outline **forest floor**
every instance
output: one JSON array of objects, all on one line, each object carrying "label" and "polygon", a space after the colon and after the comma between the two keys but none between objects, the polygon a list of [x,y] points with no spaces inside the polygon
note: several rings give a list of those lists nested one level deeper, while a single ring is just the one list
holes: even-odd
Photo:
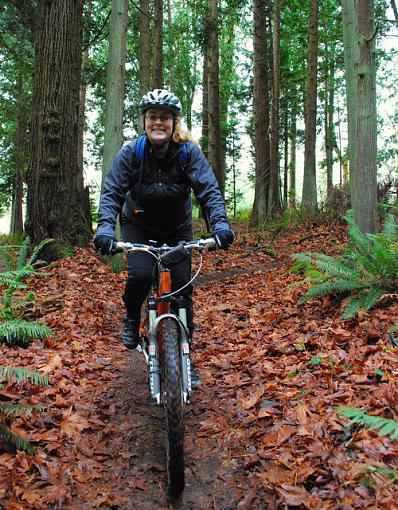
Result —
[{"label": "forest floor", "polygon": [[151,404],[146,367],[138,352],[128,352],[118,339],[123,311],[120,297],[123,291],[125,274],[113,274],[91,249],[84,249],[44,270],[43,276],[30,282],[38,300],[30,314],[51,326],[54,336],[43,342],[33,342],[28,348],[0,346],[0,365],[22,366],[38,370],[51,378],[49,387],[11,384],[0,387],[1,399],[43,406],[42,412],[13,420],[13,430],[29,439],[36,448],[35,456],[19,451],[14,455],[0,450],[0,508],[5,510],[42,509],[159,510],[177,508],[189,510],[312,509],[398,509],[398,486],[389,470],[398,470],[397,442],[338,417],[334,406],[343,405],[366,409],[369,414],[398,419],[397,357],[396,339],[386,332],[398,317],[398,304],[381,307],[345,322],[341,317],[341,305],[327,298],[298,306],[303,287],[288,285],[301,279],[291,271],[291,254],[300,251],[320,251],[331,254],[339,253],[346,242],[345,227],[336,225],[331,229],[322,226],[309,230],[299,229],[274,239],[241,227],[234,248],[226,252],[207,253],[204,269],[195,289],[196,326],[193,356],[202,382],[185,414],[186,488],[180,501],[172,504],[166,498],[162,411]]}]

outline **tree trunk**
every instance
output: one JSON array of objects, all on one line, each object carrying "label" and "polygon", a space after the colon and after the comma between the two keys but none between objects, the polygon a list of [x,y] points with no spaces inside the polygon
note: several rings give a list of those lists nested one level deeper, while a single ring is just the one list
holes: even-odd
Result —
[{"label": "tree trunk", "polygon": [[307,90],[307,99],[305,121],[305,139],[304,172],[302,200],[303,216],[306,219],[310,219],[317,208],[316,166],[316,123],[317,101],[317,64],[318,42],[318,0],[311,0],[311,8],[309,25],[308,75]]},{"label": "tree trunk", "polygon": [[208,105],[209,97],[208,98],[209,90],[208,92],[209,84],[209,73],[208,50],[208,46],[206,43],[204,46],[204,52],[203,59],[204,57],[203,72],[203,80],[202,87],[203,91],[202,98],[202,123],[201,146],[204,154],[208,159],[208,147],[209,125],[209,117],[208,113],[209,103]]},{"label": "tree trunk", "polygon": [[398,12],[395,0],[390,0],[390,2],[394,15],[396,23],[398,24]]},{"label": "tree trunk", "polygon": [[325,88],[325,100],[324,119],[325,141],[326,172],[327,184],[327,198],[329,198],[333,188],[333,149],[335,137],[334,132],[334,82],[335,64],[334,45],[333,42],[330,49],[327,41],[325,44],[325,61],[326,65]]},{"label": "tree trunk", "polygon": [[208,112],[209,126],[208,149],[208,159],[217,179],[222,194],[224,195],[224,171],[222,163],[221,129],[220,122],[220,101],[219,78],[219,56],[218,33],[217,22],[218,24],[218,13],[217,0],[209,0],[210,14],[209,59],[208,60],[209,67],[208,74],[209,83],[208,90]]},{"label": "tree trunk", "polygon": [[151,76],[151,46],[150,25],[149,4],[149,0],[140,0],[139,21],[140,42],[139,69],[139,73],[140,95],[143,95],[150,90],[152,81]]},{"label": "tree trunk", "polygon": [[106,90],[106,103],[105,126],[102,177],[102,188],[106,176],[110,168],[112,161],[122,145],[123,141],[123,123],[125,70],[126,54],[126,38],[128,11],[128,0],[112,0],[112,11],[110,23],[107,75]]},{"label": "tree trunk", "polygon": [[272,49],[273,57],[273,80],[271,114],[271,148],[270,152],[271,164],[270,184],[269,188],[268,207],[268,215],[274,217],[278,217],[281,211],[280,190],[280,166],[279,143],[279,132],[280,124],[279,119],[280,73],[280,0],[274,0],[273,33],[273,45]]},{"label": "tree trunk", "polygon": [[296,90],[294,90],[292,95],[293,99],[291,111],[290,136],[290,150],[289,173],[289,203],[291,207],[296,207],[296,157],[297,135],[297,105]]},{"label": "tree trunk", "polygon": [[351,198],[355,221],[362,232],[375,233],[377,225],[377,148],[376,143],[377,139],[376,118],[376,75],[375,52],[375,34],[373,0],[356,0],[357,37],[358,41],[358,63],[356,67],[357,75],[356,91],[357,99],[356,139],[355,147],[356,151],[355,160],[357,164],[351,190]]},{"label": "tree trunk", "polygon": [[[84,132],[85,118],[86,96],[86,88],[85,69],[89,56],[89,49],[88,47],[83,51],[82,58],[82,76],[80,88],[79,105],[78,132],[78,143],[77,152],[78,172],[76,178],[76,183],[81,210],[86,222],[92,230],[92,220],[90,202],[90,191],[89,186],[85,186],[84,179]],[[90,4],[90,12],[91,10],[91,2]],[[91,17],[91,12],[89,14]]]},{"label": "tree trunk", "polygon": [[355,0],[342,0],[343,41],[344,47],[344,59],[347,105],[348,142],[349,177],[351,188],[353,185],[352,178],[353,180],[356,168],[355,156],[356,154],[355,148],[356,116],[357,101],[356,94],[356,72],[355,68],[357,60],[357,55],[358,51],[356,39]]},{"label": "tree trunk", "polygon": [[86,244],[90,233],[89,228],[81,212],[76,184],[76,177],[78,170],[77,156],[79,101],[81,70],[82,24],[82,0],[39,0],[38,5],[35,73],[33,84],[33,93],[30,158],[28,179],[27,230],[34,245],[48,237],[55,238],[62,245]]},{"label": "tree trunk", "polygon": [[153,88],[163,88],[164,84],[163,71],[163,0],[155,0],[155,22],[154,45],[154,74],[153,72],[154,79],[153,84]]},{"label": "tree trunk", "polygon": [[23,194],[24,172],[24,167],[26,162],[24,144],[27,129],[24,103],[25,98],[23,94],[23,77],[20,70],[17,77],[17,126],[15,144],[15,172],[13,176],[12,189],[12,204],[11,211],[10,234],[23,235]]},{"label": "tree trunk", "polygon": [[283,129],[284,137],[283,135],[284,153],[284,168],[283,191],[283,207],[287,209],[288,199],[288,178],[289,164],[288,160],[289,154],[289,140],[288,111],[287,104],[284,109],[284,122]]},{"label": "tree trunk", "polygon": [[266,21],[266,0],[254,0],[253,22],[254,62],[253,106],[254,126],[255,170],[255,196],[252,213],[252,224],[257,225],[266,221],[268,210],[268,192],[270,181],[270,161],[269,118],[268,85],[267,44]]}]

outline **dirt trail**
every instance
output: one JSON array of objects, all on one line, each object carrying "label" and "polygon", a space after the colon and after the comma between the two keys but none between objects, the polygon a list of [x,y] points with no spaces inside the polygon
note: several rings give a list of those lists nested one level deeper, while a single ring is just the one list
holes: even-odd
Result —
[{"label": "dirt trail", "polygon": [[[186,488],[180,501],[172,505],[166,498],[163,412],[151,403],[144,360],[137,352],[128,352],[118,339],[123,310],[121,303],[125,274],[115,275],[90,250],[79,250],[74,257],[59,262],[34,284],[39,303],[33,312],[52,328],[55,336],[44,343],[35,342],[27,349],[12,349],[0,345],[0,353],[9,365],[38,369],[49,376],[52,384],[46,389],[26,389],[19,403],[43,405],[44,412],[15,422],[14,430],[29,438],[38,449],[34,458],[20,451],[16,456],[0,452],[0,510],[179,510],[275,510],[285,508],[316,509],[396,509],[398,489],[385,471],[369,474],[366,469],[369,464],[382,469],[398,470],[398,461],[394,441],[364,428],[351,427],[336,415],[335,406],[344,405],[367,409],[373,414],[396,419],[398,358],[386,332],[398,314],[398,304],[378,308],[351,321],[342,321],[339,305],[329,300],[298,306],[300,288],[288,285],[298,279],[287,269],[291,261],[289,254],[299,248],[317,252],[320,233],[326,233],[320,228],[316,238],[300,231],[278,241],[272,256],[251,240],[252,251],[247,251],[248,239],[242,234],[231,252],[209,254],[196,287],[194,358],[203,386],[194,392],[192,404],[185,410]],[[327,253],[339,252],[344,241],[343,229],[320,236]],[[7,398],[19,393],[12,387],[7,389]]]},{"label": "dirt trail", "polygon": [[[45,408],[45,413],[34,417],[29,428],[29,437],[37,449],[37,454],[30,466],[13,484],[14,492],[8,499],[6,510],[35,509],[105,510],[109,509],[132,510],[152,510],[168,508],[182,508],[186,510],[234,509],[246,484],[240,483],[238,490],[233,480],[236,464],[221,429],[214,426],[224,408],[214,385],[206,383],[194,392],[192,402],[185,411],[186,488],[180,501],[171,505],[166,496],[165,448],[163,411],[152,403],[148,387],[147,368],[141,354],[126,350],[119,339],[123,309],[121,299],[124,283],[124,274],[116,275],[90,251],[80,250],[75,257],[61,261],[34,285],[37,294],[45,305],[35,310],[53,330],[55,337],[44,345],[36,342],[27,349],[15,351],[15,359],[9,358],[10,364],[21,365],[21,356],[32,360],[32,368],[39,368],[50,376],[52,386],[38,392],[34,400]],[[46,310],[48,296],[57,296],[58,309]],[[202,279],[200,293],[206,292],[206,281]],[[210,283],[219,277],[208,275]],[[18,458],[14,463],[14,470],[19,469]],[[24,488],[16,491],[19,482]],[[40,357],[40,363],[35,362],[36,356]],[[198,345],[198,354],[204,346]]]}]

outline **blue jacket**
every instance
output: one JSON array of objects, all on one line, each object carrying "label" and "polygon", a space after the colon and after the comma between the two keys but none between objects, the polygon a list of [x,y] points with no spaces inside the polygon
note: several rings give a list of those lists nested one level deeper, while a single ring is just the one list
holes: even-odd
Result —
[{"label": "blue jacket", "polygon": [[105,180],[104,187],[100,202],[97,235],[114,235],[117,216],[121,213],[123,218],[150,230],[157,229],[165,235],[177,235],[190,229],[192,220],[192,212],[191,189],[207,215],[213,232],[230,228],[226,213],[223,199],[214,173],[199,146],[187,141],[188,163],[182,168],[179,156],[182,146],[170,141],[168,153],[164,159],[157,159],[152,155],[149,142],[146,146],[142,165],[135,158],[135,140],[123,146],[114,159],[110,170]]}]

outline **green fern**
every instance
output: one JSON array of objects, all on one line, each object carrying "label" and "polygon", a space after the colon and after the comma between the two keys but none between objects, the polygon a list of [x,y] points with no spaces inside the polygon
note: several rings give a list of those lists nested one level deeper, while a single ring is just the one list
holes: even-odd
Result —
[{"label": "green fern", "polygon": [[13,319],[0,323],[0,343],[4,341],[9,344],[13,344],[20,342],[24,344],[28,344],[34,339],[43,339],[51,337],[51,329],[44,325],[37,322]]},{"label": "green fern", "polygon": [[19,249],[18,255],[18,259],[16,265],[16,269],[18,270],[23,268],[26,264],[28,253],[30,246],[30,238],[26,237],[23,242]]},{"label": "green fern", "polygon": [[[29,416],[35,411],[39,411],[43,408],[40,406],[29,406],[12,403],[8,404],[0,404],[0,439],[18,449],[27,451],[29,453],[34,454],[35,451],[33,447],[27,440],[12,432],[9,426],[4,420],[9,420],[17,416]],[[4,379],[8,382],[16,381],[18,383],[29,381],[35,385],[47,386],[49,383],[48,377],[37,372],[25,368],[19,367],[0,366],[0,378]]]},{"label": "green fern", "polygon": [[350,296],[343,314],[344,319],[353,317],[362,309],[368,310],[375,306],[385,294],[396,293],[398,289],[398,239],[396,225],[393,217],[388,215],[383,227],[383,232],[374,235],[361,232],[354,222],[351,212],[345,216],[349,229],[349,245],[340,257],[333,257],[320,253],[311,252],[294,254],[292,258],[296,261],[293,270],[297,272],[304,272],[305,279],[298,284],[306,284],[310,286],[306,293],[301,297],[299,302],[303,303],[315,297],[333,294],[342,298]]},{"label": "green fern", "polygon": [[13,433],[7,425],[0,423],[0,438],[14,446],[19,450],[23,450],[33,455],[35,454],[35,449],[30,443],[30,442],[18,435]]},{"label": "green fern", "polygon": [[0,404],[0,414],[6,417],[24,416],[28,416],[32,414],[35,409],[36,411],[37,407],[38,406],[30,406],[15,404]]},{"label": "green fern", "polygon": [[370,464],[370,465],[367,466],[367,471],[370,473],[377,473],[390,479],[396,481],[394,482],[398,482],[398,470],[387,468]]},{"label": "green fern", "polygon": [[371,430],[377,430],[379,435],[388,436],[393,440],[398,439],[398,423],[397,421],[377,416],[368,415],[364,410],[343,406],[339,406],[334,409],[341,416],[350,419],[352,423],[357,423],[366,426]]},{"label": "green fern", "polygon": [[20,287],[26,287],[26,285],[21,282],[21,280],[30,276],[36,273],[32,266],[27,266],[22,269],[0,273],[0,283],[9,286],[15,286],[15,288]]},{"label": "green fern", "polygon": [[35,385],[46,386],[50,383],[48,377],[38,372],[23,368],[19,367],[15,367],[3,366],[0,365],[0,376],[5,378],[9,382],[14,380],[18,383],[29,381]]},{"label": "green fern", "polygon": [[44,247],[53,242],[54,242],[54,239],[48,238],[49,239],[45,239],[38,244],[33,251],[27,263],[27,265],[31,265],[33,266],[37,261],[41,251],[45,248]]}]

